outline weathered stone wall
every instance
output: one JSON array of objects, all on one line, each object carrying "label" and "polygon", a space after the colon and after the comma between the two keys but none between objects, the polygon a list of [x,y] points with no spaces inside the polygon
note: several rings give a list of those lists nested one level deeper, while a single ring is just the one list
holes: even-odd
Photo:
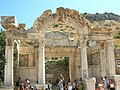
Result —
[{"label": "weathered stone wall", "polygon": [[16,79],[19,77],[21,77],[22,82],[26,81],[24,80],[26,79],[30,79],[31,83],[33,82],[37,82],[37,76],[38,72],[37,69],[37,65],[38,61],[37,63],[38,59],[37,61],[38,57],[37,55],[39,54],[35,53],[35,49],[32,47],[22,47],[21,46],[20,50],[19,54],[20,52],[19,59],[19,66],[17,74],[19,76],[15,76],[15,80]]},{"label": "weathered stone wall", "polygon": [[30,79],[31,83],[34,82],[36,83],[37,81],[37,68],[33,67],[20,67],[19,70],[19,75],[21,78],[22,82],[26,81],[24,80],[26,79]]},{"label": "weathered stone wall", "polygon": [[120,75],[120,49],[115,48],[117,49],[115,49],[115,53],[116,65],[116,74],[119,75]]},{"label": "weathered stone wall", "polygon": [[[55,84],[56,79],[60,79],[60,74],[62,74],[63,75],[66,82],[68,81],[69,77],[69,66],[67,66],[63,64],[58,63],[55,61],[49,61],[45,64],[47,65],[46,78],[47,81],[51,80],[53,84],[54,82]],[[48,74],[52,76],[48,77],[50,76],[47,77]]]}]

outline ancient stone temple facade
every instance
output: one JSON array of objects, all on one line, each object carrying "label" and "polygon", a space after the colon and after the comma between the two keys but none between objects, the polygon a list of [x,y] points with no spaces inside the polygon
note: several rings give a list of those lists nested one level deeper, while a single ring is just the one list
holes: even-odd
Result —
[{"label": "ancient stone temple facade", "polygon": [[[6,58],[7,62],[5,65],[5,78],[4,82],[6,86],[12,86],[14,85],[13,81],[15,75],[15,79],[16,78],[20,76],[23,80],[27,78],[28,78],[33,82],[39,81],[37,82],[40,84],[45,84],[45,57],[69,57],[69,77],[72,82],[75,79],[80,79],[81,77],[86,80],[87,84],[87,90],[90,86],[90,90],[95,90],[94,85],[95,87],[95,81],[93,77],[98,78],[102,76],[106,76],[110,77],[116,75],[115,68],[114,50],[113,37],[112,33],[113,29],[112,27],[99,27],[91,25],[89,21],[84,18],[84,16],[77,11],[72,9],[65,8],[59,7],[61,8],[57,8],[56,13],[52,13],[52,11],[50,10],[45,11],[41,16],[37,17],[37,18],[34,23],[32,28],[28,29],[25,29],[25,24],[19,24],[16,22],[16,18],[13,16],[2,16],[2,21],[1,23],[3,27],[6,31]],[[15,65],[14,60],[18,62],[16,68]],[[18,74],[14,73],[15,68]],[[16,55],[16,60],[14,59],[14,55]],[[90,83],[92,83],[93,86],[91,87]]]}]

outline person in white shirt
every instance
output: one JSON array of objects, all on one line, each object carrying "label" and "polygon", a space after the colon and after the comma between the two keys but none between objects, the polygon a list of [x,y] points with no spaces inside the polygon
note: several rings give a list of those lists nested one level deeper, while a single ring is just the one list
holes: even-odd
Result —
[{"label": "person in white shirt", "polygon": [[63,84],[64,78],[60,73],[60,79],[58,85],[60,89],[60,90],[64,90]]},{"label": "person in white shirt", "polygon": [[50,80],[49,79],[48,86],[48,90],[52,90],[52,85]]}]

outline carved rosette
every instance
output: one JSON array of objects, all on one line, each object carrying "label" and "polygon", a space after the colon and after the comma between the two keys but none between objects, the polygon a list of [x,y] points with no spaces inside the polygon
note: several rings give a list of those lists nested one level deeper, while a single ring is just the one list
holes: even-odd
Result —
[{"label": "carved rosette", "polygon": [[12,46],[13,45],[13,41],[15,40],[12,39],[6,39],[6,46]]}]

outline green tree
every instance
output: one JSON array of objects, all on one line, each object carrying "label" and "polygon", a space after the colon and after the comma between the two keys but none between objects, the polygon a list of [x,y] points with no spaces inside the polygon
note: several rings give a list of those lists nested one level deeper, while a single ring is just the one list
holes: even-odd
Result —
[{"label": "green tree", "polygon": [[3,76],[4,70],[4,66],[6,62],[5,57],[5,31],[2,31],[1,29],[0,36],[0,79],[3,80],[4,78],[4,74]]}]

